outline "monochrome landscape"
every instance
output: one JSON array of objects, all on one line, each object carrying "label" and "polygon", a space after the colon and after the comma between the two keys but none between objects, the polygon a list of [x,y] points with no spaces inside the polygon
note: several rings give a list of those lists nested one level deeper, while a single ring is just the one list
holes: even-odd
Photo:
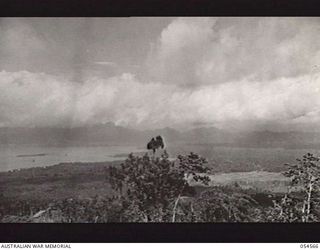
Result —
[{"label": "monochrome landscape", "polygon": [[30,223],[189,222],[320,222],[320,42],[320,18],[306,17],[133,17],[126,18],[0,18],[0,221],[4,223],[26,222]]}]

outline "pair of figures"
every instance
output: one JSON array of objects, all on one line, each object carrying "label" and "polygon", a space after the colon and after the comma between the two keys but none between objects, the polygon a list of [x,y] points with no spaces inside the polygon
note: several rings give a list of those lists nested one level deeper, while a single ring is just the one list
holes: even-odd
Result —
[{"label": "pair of figures", "polygon": [[147,145],[147,149],[153,151],[153,154],[155,154],[156,150],[160,148],[163,149],[165,146],[163,138],[160,135],[155,138],[156,139],[152,138],[151,140]]}]

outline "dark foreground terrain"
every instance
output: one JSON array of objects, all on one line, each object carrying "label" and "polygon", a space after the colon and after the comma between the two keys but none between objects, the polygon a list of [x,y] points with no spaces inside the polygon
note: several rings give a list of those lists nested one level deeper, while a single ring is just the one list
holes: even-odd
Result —
[{"label": "dark foreground terrain", "polygon": [[[3,222],[98,222],[119,221],[122,220],[115,215],[103,215],[108,209],[112,202],[110,198],[114,195],[108,179],[110,165],[111,166],[119,167],[121,161],[116,162],[90,163],[66,163],[53,166],[24,169],[0,173],[1,200],[0,209],[0,217]],[[213,186],[228,187],[228,190],[236,189],[247,194],[255,201],[256,205],[267,206],[273,206],[272,200],[277,196],[271,192],[275,189],[283,189],[286,185],[286,181],[279,173],[257,172],[243,173],[221,174],[212,175],[212,179],[209,186],[201,186],[194,183],[196,192],[193,196],[197,197],[205,190],[209,189]],[[254,177],[260,177],[260,181]],[[112,212],[117,213],[116,208]],[[63,216],[60,214],[68,214]],[[50,217],[48,214],[50,210]]]},{"label": "dark foreground terrain", "polygon": [[[65,163],[52,166],[23,169],[0,173],[0,222],[62,222],[66,223],[75,222],[101,223],[108,222],[275,222],[297,222],[301,220],[305,222],[318,221],[318,205],[317,201],[318,190],[315,185],[309,205],[304,200],[303,185],[292,187],[291,179],[279,172],[256,171],[223,173],[212,169],[205,159],[193,153],[183,156],[178,156],[176,160],[171,159],[168,155],[154,156],[129,155],[125,161],[90,163]],[[319,159],[311,156],[304,156],[305,162],[310,163]],[[309,210],[306,218],[307,209],[307,205]]]}]

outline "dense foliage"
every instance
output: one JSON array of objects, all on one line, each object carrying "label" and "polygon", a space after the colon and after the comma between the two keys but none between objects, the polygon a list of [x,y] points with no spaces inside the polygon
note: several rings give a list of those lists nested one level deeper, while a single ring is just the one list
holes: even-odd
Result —
[{"label": "dense foliage", "polygon": [[127,159],[119,166],[110,166],[106,172],[98,172],[107,175],[102,178],[106,183],[105,188],[105,194],[84,199],[77,197],[46,200],[39,199],[29,200],[10,199],[0,195],[0,221],[5,222],[53,222],[76,223],[137,222],[311,222],[320,221],[319,197],[320,179],[319,181],[320,171],[319,158],[311,154],[306,154],[301,159],[297,159],[297,164],[287,165],[288,169],[284,174],[291,180],[287,193],[281,196],[267,193],[258,193],[253,190],[245,190],[236,184],[228,187],[210,185],[209,170],[206,159],[194,153],[186,155],[179,155],[176,160],[171,160],[165,150],[160,157],[146,155],[140,156],[129,155]]},{"label": "dense foliage", "polygon": [[303,159],[297,159],[297,164],[288,165],[288,170],[283,174],[291,178],[291,181],[288,192],[279,203],[275,202],[272,213],[274,221],[287,222],[316,222],[320,220],[320,201],[319,197],[320,185],[320,158],[308,153],[301,158]]},{"label": "dense foliage", "polygon": [[226,188],[213,188],[209,190],[202,193],[195,201],[196,221],[201,222],[250,222],[255,221],[255,214],[260,213],[259,206],[257,202],[249,195],[238,191],[234,189]]},{"label": "dense foliage", "polygon": [[67,223],[88,223],[111,222],[121,222],[122,213],[121,208],[109,198],[102,198],[94,197],[94,198],[85,200],[73,199],[66,199],[48,202],[35,201],[31,203],[27,201],[13,201],[15,200],[7,201],[10,205],[5,210],[5,206],[1,206],[2,222],[44,222]]},{"label": "dense foliage", "polygon": [[188,181],[189,176],[195,181],[207,185],[209,181],[209,177],[200,175],[199,173],[205,173],[209,170],[205,165],[207,160],[193,153],[186,156],[178,156],[178,161],[170,161],[168,155],[165,150],[161,157],[151,157],[146,154],[142,157],[130,155],[126,161],[122,164],[120,169],[113,167],[110,170],[110,182],[112,187],[117,193],[117,197],[125,209],[124,213],[129,221],[155,221],[159,222],[168,221],[171,215],[174,222],[176,209],[181,196],[186,195],[192,195],[193,190]]}]

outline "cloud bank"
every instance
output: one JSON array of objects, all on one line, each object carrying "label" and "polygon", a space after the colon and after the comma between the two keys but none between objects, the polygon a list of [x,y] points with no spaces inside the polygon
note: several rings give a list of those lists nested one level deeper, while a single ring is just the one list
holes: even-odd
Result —
[{"label": "cloud bank", "polygon": [[[0,72],[0,126],[81,126],[112,121],[119,125],[141,128],[178,127],[189,127],[193,124],[207,124],[223,128],[240,128],[255,129],[260,126],[287,129],[302,129],[317,128],[320,121],[320,75],[319,71],[320,61],[320,22],[318,18],[226,18],[178,18],[171,22],[161,33],[151,49],[142,70],[148,73],[143,79],[129,72],[110,77],[94,75],[88,76],[80,82],[68,80],[70,78],[50,74],[25,71],[8,72],[4,70]],[[96,64],[112,66],[108,61]]]},{"label": "cloud bank", "polygon": [[150,128],[176,125],[191,124],[196,122],[225,125],[231,122],[242,122],[283,123],[289,126],[298,123],[315,124],[320,122],[320,73],[311,76],[302,76],[294,78],[283,78],[266,82],[260,81],[245,80],[227,83],[222,85],[208,85],[195,89],[183,88],[179,86],[159,83],[141,83],[132,74],[125,74],[107,79],[95,78],[89,79],[81,85],[62,80],[49,75],[26,72],[17,72],[13,73],[2,71],[0,75],[0,118],[2,126],[79,126],[112,121],[119,125],[128,126],[136,126],[142,128]]}]

